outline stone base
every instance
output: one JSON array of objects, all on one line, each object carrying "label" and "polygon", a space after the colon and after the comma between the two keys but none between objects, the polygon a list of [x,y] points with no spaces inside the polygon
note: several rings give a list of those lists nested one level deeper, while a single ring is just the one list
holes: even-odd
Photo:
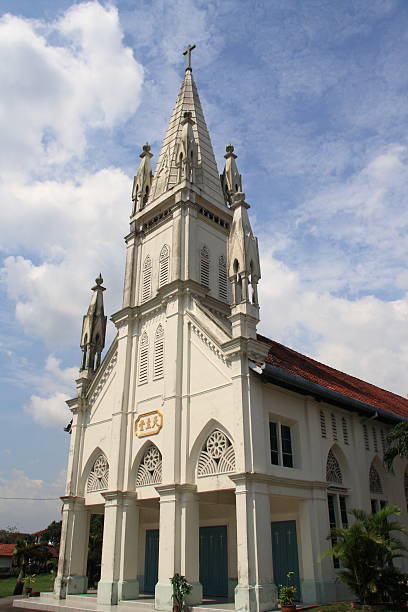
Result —
[{"label": "stone base", "polygon": [[54,583],[54,594],[55,598],[60,599],[65,599],[67,594],[83,594],[87,592],[88,580],[87,576],[79,576],[75,575],[65,577],[57,576]]},{"label": "stone base", "polygon": [[100,580],[98,584],[97,591],[97,601],[99,604],[114,605],[118,603],[118,581],[104,581]]},{"label": "stone base", "polygon": [[187,596],[186,597],[186,603],[188,606],[192,606],[197,605],[202,603],[203,597],[203,590],[202,586],[200,582],[189,582],[189,583],[192,587],[191,593]]},{"label": "stone base", "polygon": [[235,589],[235,610],[238,612],[263,612],[277,608],[277,587],[273,584],[261,584],[259,585],[254,585],[244,586],[238,585]]},{"label": "stone base", "polygon": [[118,601],[123,600],[138,599],[139,595],[139,582],[136,578],[131,580],[120,580],[118,583]]},{"label": "stone base", "polygon": [[172,597],[173,589],[170,580],[164,583],[158,582],[155,587],[155,610],[171,611],[173,607],[173,602]]},{"label": "stone base", "polygon": [[335,581],[313,580],[301,580],[301,587],[302,601],[308,603],[325,603],[337,601],[337,590]]}]

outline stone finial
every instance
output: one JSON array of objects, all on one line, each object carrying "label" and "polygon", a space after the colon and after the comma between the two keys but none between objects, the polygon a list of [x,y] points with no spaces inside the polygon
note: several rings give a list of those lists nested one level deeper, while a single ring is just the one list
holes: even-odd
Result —
[{"label": "stone finial", "polygon": [[226,153],[224,157],[226,161],[224,170],[220,178],[226,202],[231,205],[234,199],[234,195],[242,192],[242,180],[235,161],[237,156],[234,152],[234,147],[230,143],[226,148]]},{"label": "stone finial", "polygon": [[81,366],[80,370],[86,372],[86,375],[91,375],[96,371],[100,364],[101,358],[101,354],[105,345],[106,328],[107,318],[104,313],[103,293],[106,289],[102,285],[103,279],[100,273],[94,282],[96,283],[92,288],[93,294],[86,314],[83,318],[82,332],[80,345],[83,353]]},{"label": "stone finial", "polygon": [[134,178],[132,193],[133,208],[132,212],[132,216],[137,212],[143,209],[149,198],[153,176],[150,160],[154,155],[150,152],[151,148],[147,142],[143,147],[142,153],[139,156],[141,160],[138,170]]}]

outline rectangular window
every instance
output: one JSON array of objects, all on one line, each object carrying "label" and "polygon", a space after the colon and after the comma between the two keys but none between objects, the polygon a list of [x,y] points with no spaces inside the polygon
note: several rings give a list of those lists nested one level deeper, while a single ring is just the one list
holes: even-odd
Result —
[{"label": "rectangular window", "polygon": [[374,499],[371,499],[371,511],[373,514],[377,512],[378,508],[378,500]]},{"label": "rectangular window", "polygon": [[346,497],[344,496],[339,496],[339,502],[341,518],[342,526],[344,527],[348,526],[348,519],[346,503]]},{"label": "rectangular window", "polygon": [[271,460],[272,465],[281,465],[285,467],[293,468],[293,456],[292,443],[291,430],[290,426],[274,422],[269,422],[270,436]]},{"label": "rectangular window", "polygon": [[[336,512],[335,505],[336,507],[336,496],[328,494],[328,504],[329,524],[331,530],[337,527]],[[333,559],[333,564],[336,569],[340,567],[339,559],[335,557]],[[332,547],[336,542],[336,538],[332,536],[331,539]]]}]

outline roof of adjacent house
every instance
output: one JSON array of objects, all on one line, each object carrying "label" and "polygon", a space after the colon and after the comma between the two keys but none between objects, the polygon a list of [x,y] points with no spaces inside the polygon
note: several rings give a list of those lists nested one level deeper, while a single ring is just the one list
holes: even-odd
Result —
[{"label": "roof of adjacent house", "polygon": [[295,382],[303,380],[313,384],[313,389],[318,391],[319,387],[335,393],[339,398],[344,397],[368,406],[383,413],[391,413],[408,420],[408,399],[364,381],[326,365],[270,339],[258,334],[258,339],[270,345],[269,353],[265,361],[275,368],[288,373],[293,379],[293,386],[297,386]]},{"label": "roof of adjacent house", "polygon": [[13,556],[15,548],[16,545],[12,543],[13,544],[1,544],[0,542],[0,556],[5,556],[9,557]]}]

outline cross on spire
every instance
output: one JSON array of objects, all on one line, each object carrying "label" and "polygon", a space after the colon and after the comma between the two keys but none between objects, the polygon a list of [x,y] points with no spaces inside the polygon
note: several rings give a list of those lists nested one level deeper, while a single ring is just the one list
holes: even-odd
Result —
[{"label": "cross on spire", "polygon": [[192,70],[191,63],[191,53],[196,47],[195,43],[194,45],[188,45],[186,49],[184,50],[183,55],[187,56],[186,61],[186,70]]}]

